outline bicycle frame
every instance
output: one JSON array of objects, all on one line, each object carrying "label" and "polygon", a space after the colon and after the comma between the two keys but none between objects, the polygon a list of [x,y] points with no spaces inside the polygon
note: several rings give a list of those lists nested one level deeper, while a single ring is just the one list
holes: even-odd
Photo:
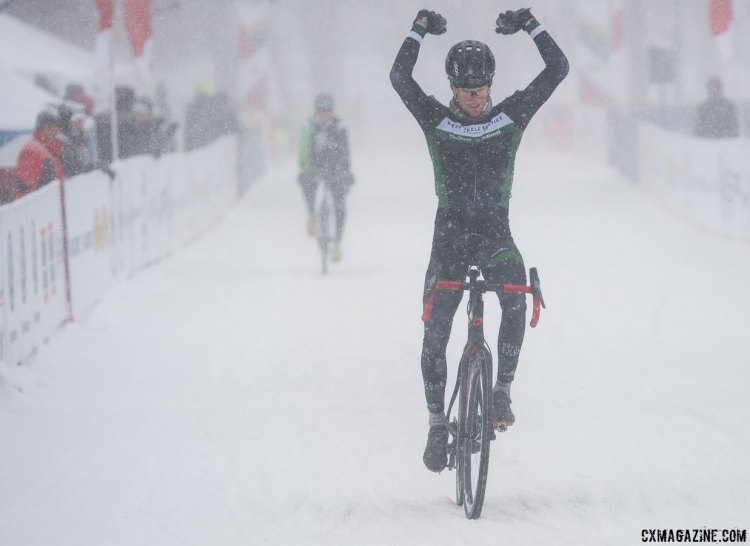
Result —
[{"label": "bicycle frame", "polygon": [[[536,268],[529,268],[530,285],[492,284],[479,279],[480,272],[478,268],[472,267],[468,272],[469,281],[437,281],[435,289],[453,290],[469,290],[469,301],[467,307],[467,312],[469,319],[468,337],[461,360],[461,364],[465,362],[468,351],[478,347],[486,347],[489,352],[484,336],[484,320],[483,316],[484,304],[482,296],[486,292],[527,293],[533,295],[533,307],[530,325],[533,329],[537,326],[540,316],[540,308],[546,308],[541,291],[539,276]],[[459,389],[461,374],[461,365],[459,371],[455,387],[448,407],[447,416],[449,417]]]},{"label": "bicycle frame", "polygon": [[[491,383],[493,375],[492,353],[484,338],[484,307],[483,296],[484,292],[529,293],[534,297],[531,327],[537,327],[541,307],[546,307],[542,297],[537,268],[530,268],[530,285],[491,284],[479,279],[480,271],[476,266],[468,269],[468,281],[438,281],[434,289],[455,290],[465,290],[470,293],[467,307],[468,323],[468,338],[459,365],[456,382],[446,414],[451,440],[448,445],[448,469],[457,469],[456,482],[456,503],[464,506],[467,517],[471,519],[479,517],[484,499],[489,460],[489,443],[496,438],[495,431],[488,420],[491,407]],[[458,419],[451,422],[451,413],[457,397],[459,397]],[[429,317],[432,301],[422,317]]]},{"label": "bicycle frame", "polygon": [[491,290],[494,285],[489,285],[484,281],[478,279],[480,273],[478,269],[472,268],[468,274],[470,279],[468,283],[457,281],[438,281],[435,289],[464,290],[469,290],[469,301],[467,305],[468,325],[468,337],[459,365],[456,383],[447,409],[446,416],[450,421],[450,414],[461,384],[461,378],[465,376],[465,369],[470,353],[477,351],[483,347],[489,349],[484,337],[484,304],[482,296],[485,291]]},{"label": "bicycle frame", "polygon": [[325,180],[320,180],[316,196],[316,207],[315,211],[318,227],[317,238],[321,253],[321,270],[322,274],[326,274],[328,270],[329,255],[331,246],[334,240],[335,226],[335,204],[332,192]]}]

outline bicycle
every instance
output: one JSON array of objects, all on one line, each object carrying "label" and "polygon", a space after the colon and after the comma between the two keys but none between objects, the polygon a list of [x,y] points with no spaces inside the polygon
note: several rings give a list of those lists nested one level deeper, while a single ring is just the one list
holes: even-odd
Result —
[{"label": "bicycle", "polygon": [[331,251],[332,247],[335,243],[336,225],[335,203],[331,188],[325,181],[321,181],[316,196],[316,235],[321,253],[321,272],[323,275],[327,274]]},{"label": "bicycle", "polygon": [[[468,269],[468,281],[438,281],[435,289],[469,291],[469,301],[467,306],[468,324],[468,338],[459,364],[456,382],[446,414],[451,440],[448,445],[448,470],[456,470],[456,503],[463,506],[467,519],[475,519],[480,516],[484,500],[488,473],[490,442],[495,439],[495,432],[489,421],[492,401],[492,354],[484,338],[483,319],[484,304],[482,296],[485,292],[530,293],[533,297],[533,309],[530,327],[536,327],[540,314],[540,306],[546,308],[542,297],[539,278],[536,268],[529,269],[530,285],[491,284],[479,279],[480,268],[473,266]],[[451,411],[458,395],[459,401],[457,415],[451,422]]]}]

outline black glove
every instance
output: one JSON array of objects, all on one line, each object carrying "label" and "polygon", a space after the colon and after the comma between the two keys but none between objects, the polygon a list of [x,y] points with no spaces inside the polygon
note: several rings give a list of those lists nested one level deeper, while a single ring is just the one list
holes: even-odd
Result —
[{"label": "black glove", "polygon": [[516,33],[519,30],[524,29],[535,20],[534,16],[530,13],[530,8],[525,8],[514,11],[509,10],[499,15],[496,22],[496,32],[502,34],[508,35]]},{"label": "black glove", "polygon": [[431,34],[440,35],[447,31],[447,23],[445,18],[441,15],[432,11],[423,9],[418,12],[417,19],[423,18],[427,18],[428,22],[427,27],[427,32]]}]

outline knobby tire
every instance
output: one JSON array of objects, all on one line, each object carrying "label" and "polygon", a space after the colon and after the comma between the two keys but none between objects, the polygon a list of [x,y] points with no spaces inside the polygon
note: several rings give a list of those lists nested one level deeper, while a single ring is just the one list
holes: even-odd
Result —
[{"label": "knobby tire", "polygon": [[480,516],[484,500],[488,473],[490,443],[492,434],[490,419],[491,393],[490,378],[491,362],[485,348],[468,356],[465,374],[465,382],[462,387],[466,392],[462,399],[461,411],[463,426],[460,433],[458,473],[462,475],[464,508],[467,519],[475,519]]}]

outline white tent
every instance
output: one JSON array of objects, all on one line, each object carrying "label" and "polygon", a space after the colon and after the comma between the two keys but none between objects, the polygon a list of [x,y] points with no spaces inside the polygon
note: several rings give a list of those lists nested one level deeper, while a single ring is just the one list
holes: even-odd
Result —
[{"label": "white tent", "polygon": [[[93,51],[88,51],[57,37],[52,34],[7,14],[0,13],[0,68],[5,67],[32,80],[38,75],[43,75],[55,85],[61,94],[68,83],[82,84],[89,92],[94,92],[95,76],[95,57]],[[131,85],[137,80],[133,63],[123,62],[114,62],[114,79],[116,83]]]},{"label": "white tent", "polygon": [[93,54],[8,14],[0,14],[0,65],[31,77],[41,74],[54,78],[59,83],[75,82],[85,85],[93,84],[94,68]]},{"label": "white tent", "polygon": [[60,98],[46,91],[7,69],[0,67],[0,106],[0,168],[14,166],[18,153],[34,128],[37,115],[44,109],[62,103]]},{"label": "white tent", "polygon": [[72,82],[89,85],[93,82],[93,55],[82,49],[10,15],[2,13],[0,17],[0,100],[0,168],[13,167],[19,151],[28,138],[35,125],[36,116],[45,108],[62,103],[62,99],[31,83],[37,75],[43,75],[52,81],[62,92],[66,84]]}]

